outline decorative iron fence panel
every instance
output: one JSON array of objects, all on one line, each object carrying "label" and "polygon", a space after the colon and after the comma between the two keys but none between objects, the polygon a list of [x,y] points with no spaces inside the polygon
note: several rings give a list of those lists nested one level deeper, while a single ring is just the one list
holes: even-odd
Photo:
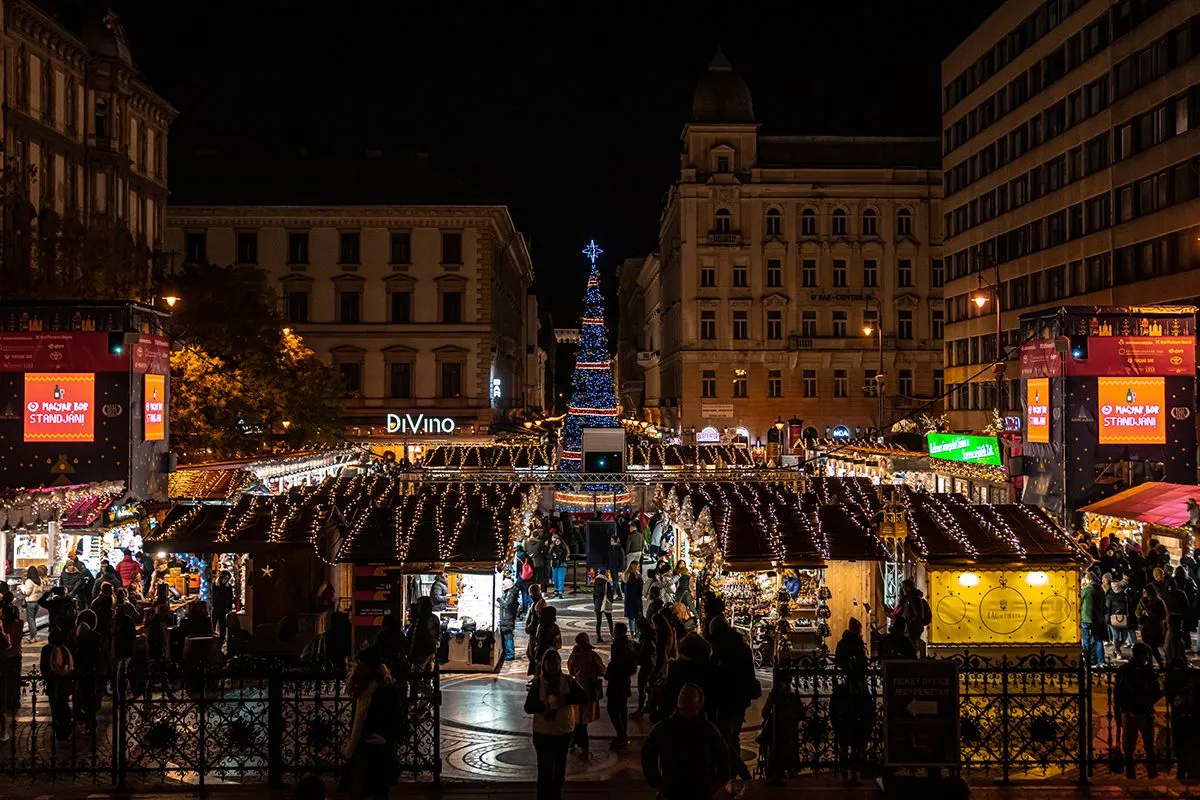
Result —
[{"label": "decorative iron fence panel", "polygon": [[[19,676],[15,693],[10,685],[9,703],[16,702],[16,713],[8,718],[10,741],[0,743],[0,774],[14,778],[79,780],[116,785],[177,783],[202,786],[211,782],[278,785],[308,774],[336,774],[344,764],[342,749],[353,727],[355,703],[343,693],[343,677],[328,673],[256,668],[186,675],[177,671],[146,673],[122,672],[112,684],[124,688],[114,696],[105,681],[99,681],[94,730],[80,723],[88,710],[67,700],[52,711],[50,699],[59,690],[36,673]],[[401,679],[404,715],[398,726],[397,760],[401,773],[414,780],[427,776],[440,781],[440,675],[434,673]],[[74,683],[65,689],[70,696],[88,698]]]}]

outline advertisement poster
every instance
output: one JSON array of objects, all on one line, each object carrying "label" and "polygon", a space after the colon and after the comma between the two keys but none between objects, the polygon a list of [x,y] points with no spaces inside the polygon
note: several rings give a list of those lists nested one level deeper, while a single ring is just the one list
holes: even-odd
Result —
[{"label": "advertisement poster", "polygon": [[165,437],[165,375],[149,374],[144,375],[144,441],[162,441]]},{"label": "advertisement poster", "polygon": [[1191,376],[1195,374],[1196,351],[1194,338],[1182,337],[1089,337],[1087,360],[1068,360],[1068,374],[1107,376],[1123,375],[1136,376]]},{"label": "advertisement poster", "polygon": [[1057,645],[1078,643],[1080,635],[1077,607],[1079,579],[1075,570],[1033,571],[965,571],[941,569],[928,571],[928,599],[934,617],[929,633],[929,643],[941,645]]},{"label": "advertisement poster", "polygon": [[136,344],[124,347],[121,353],[109,352],[109,332],[85,332],[81,331],[61,332],[0,332],[0,372],[123,372],[131,368],[135,373],[154,372],[165,374],[169,371],[170,346],[167,338],[140,334]]},{"label": "advertisement poster", "polygon": [[1023,344],[1020,350],[1020,368],[1019,377],[1024,378],[1043,378],[1057,376],[1060,370],[1059,363],[1059,354],[1056,350],[1054,339],[1038,339]]},{"label": "advertisement poster", "polygon": [[1098,382],[1098,416],[1099,444],[1166,444],[1166,435],[1165,383],[1163,378],[1129,377],[1099,377]]},{"label": "advertisement poster", "polygon": [[1050,443],[1050,382],[1048,378],[1031,378],[1026,381],[1026,426],[1025,441],[1032,443]]},{"label": "advertisement poster", "polygon": [[927,436],[928,449],[930,457],[960,462],[999,466],[1003,463],[997,437],[931,432]]},{"label": "advertisement poster", "polygon": [[27,373],[24,377],[24,442],[92,442],[94,438],[95,408],[95,376],[91,373]]}]

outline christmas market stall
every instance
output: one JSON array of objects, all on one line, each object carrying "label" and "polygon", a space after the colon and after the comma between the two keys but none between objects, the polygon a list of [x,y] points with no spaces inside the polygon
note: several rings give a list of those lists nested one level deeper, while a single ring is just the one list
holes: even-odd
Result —
[{"label": "christmas market stall", "polygon": [[14,580],[30,566],[44,568],[51,577],[56,577],[72,552],[95,574],[102,559],[120,558],[119,548],[130,545],[124,526],[114,524],[118,519],[137,529],[139,510],[136,504],[123,502],[125,491],[123,482],[113,481],[13,491],[0,496],[0,560],[6,568],[4,575]]},{"label": "christmas market stall", "polygon": [[997,647],[1016,654],[1046,650],[1077,654],[1080,644],[1079,604],[1081,571],[1086,559],[1078,545],[1039,507],[1019,504],[974,504],[958,493],[932,494],[898,489],[906,514],[908,552],[916,565],[911,576],[929,604],[932,620],[926,634],[930,649],[981,651]]},{"label": "christmas market stall", "polygon": [[553,462],[553,452],[546,444],[523,442],[465,445],[446,445],[426,448],[421,465],[424,469],[449,471],[468,470],[512,470],[516,471],[547,470]]},{"label": "christmas market stall", "polygon": [[824,466],[823,473],[829,477],[868,477],[874,485],[902,482],[909,473],[926,469],[927,459],[924,453],[910,451],[896,446],[861,443],[848,444],[834,440],[823,440],[810,443],[811,456]]},{"label": "christmas market stall", "polygon": [[351,567],[352,614],[356,643],[372,640],[384,615],[391,612],[403,619],[409,606],[422,596],[430,596],[443,625],[439,661],[444,672],[492,671],[499,668],[503,656],[499,633],[498,603],[502,579],[513,558],[513,543],[526,534],[538,503],[538,491],[533,484],[417,483],[409,489],[388,487],[367,508],[357,514],[335,557]]},{"label": "christmas market stall", "polygon": [[864,603],[875,603],[880,593],[879,563],[888,557],[882,542],[873,530],[872,519],[879,504],[869,479],[817,479],[800,482],[679,482],[659,487],[658,505],[681,532],[677,556],[698,578],[699,591],[710,588],[723,599],[735,625],[748,629],[760,663],[772,657],[784,659],[829,646],[828,638],[837,636]]},{"label": "christmas market stall", "polygon": [[179,468],[169,476],[168,495],[172,500],[206,502],[233,502],[241,493],[278,494],[296,486],[316,485],[350,467],[361,464],[363,453],[351,447],[342,449],[305,451],[277,455],[265,458],[254,458],[202,463]]},{"label": "christmas market stall", "polygon": [[1135,542],[1146,553],[1152,538],[1165,545],[1176,561],[1184,548],[1191,550],[1194,546],[1188,503],[1193,497],[1200,501],[1200,486],[1160,482],[1147,482],[1081,508],[1085,530],[1093,540],[1102,543],[1106,539]]}]

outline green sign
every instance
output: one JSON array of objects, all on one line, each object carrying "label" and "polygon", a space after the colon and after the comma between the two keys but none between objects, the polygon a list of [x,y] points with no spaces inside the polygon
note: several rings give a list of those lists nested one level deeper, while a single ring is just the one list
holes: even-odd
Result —
[{"label": "green sign", "polygon": [[927,436],[928,449],[930,457],[960,462],[1001,466],[1002,462],[1000,446],[997,437],[946,433],[929,432]]}]

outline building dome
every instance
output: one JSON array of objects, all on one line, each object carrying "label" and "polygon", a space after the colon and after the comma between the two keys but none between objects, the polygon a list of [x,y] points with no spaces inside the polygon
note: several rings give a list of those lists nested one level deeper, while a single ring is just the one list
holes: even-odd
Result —
[{"label": "building dome", "polygon": [[751,95],[745,82],[733,69],[719,49],[695,89],[690,118],[691,123],[755,123]]}]

